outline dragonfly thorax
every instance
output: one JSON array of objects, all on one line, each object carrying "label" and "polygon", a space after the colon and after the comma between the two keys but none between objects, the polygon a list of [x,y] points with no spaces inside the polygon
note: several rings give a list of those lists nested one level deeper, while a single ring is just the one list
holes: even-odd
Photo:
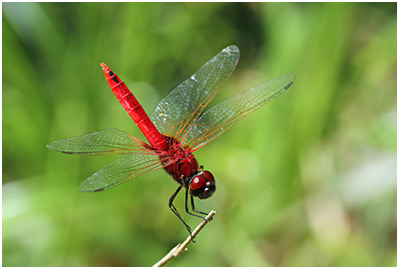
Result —
[{"label": "dragonfly thorax", "polygon": [[170,147],[168,152],[164,155],[160,155],[160,158],[163,163],[167,163],[173,160],[173,163],[164,167],[167,172],[178,182],[182,184],[187,188],[189,181],[192,176],[198,173],[198,163],[190,149],[185,149],[180,146],[180,142],[173,138],[165,136],[166,139]]},{"label": "dragonfly thorax", "polygon": [[164,155],[160,155],[160,158],[163,163],[166,163],[173,158],[174,162],[164,167],[165,170],[180,184],[181,184],[190,191],[190,194],[201,199],[205,199],[211,196],[215,191],[215,181],[213,175],[208,171],[203,171],[203,167],[198,167],[198,162],[195,158],[191,150],[183,148],[177,139],[166,136],[164,136],[170,147],[168,152]]}]

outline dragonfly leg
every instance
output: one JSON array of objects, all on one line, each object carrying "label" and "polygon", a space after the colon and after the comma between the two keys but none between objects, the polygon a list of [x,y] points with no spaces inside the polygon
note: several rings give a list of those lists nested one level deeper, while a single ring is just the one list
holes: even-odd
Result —
[{"label": "dragonfly leg", "polygon": [[199,213],[204,215],[208,215],[209,214],[201,211],[197,211],[195,208],[194,203],[194,198],[191,194],[190,198],[191,196],[191,201],[192,209],[194,212]]},{"label": "dragonfly leg", "polygon": [[200,165],[200,168],[198,170],[199,172],[203,172],[204,170],[204,169],[203,165]]},{"label": "dragonfly leg", "polygon": [[[206,220],[205,217],[195,214],[189,211],[188,206],[188,189],[186,189],[185,198],[185,206],[186,212],[190,215],[198,217],[202,219]],[[206,213],[198,211],[195,210],[193,202],[193,196],[191,195],[190,194],[192,207],[194,212],[201,213],[205,215],[207,215]]]},{"label": "dragonfly leg", "polygon": [[183,223],[190,234],[191,236],[191,229],[189,225],[187,224],[186,223],[182,218],[173,204],[173,202],[175,198],[181,189],[182,187],[182,185],[180,185],[176,191],[173,194],[170,198],[169,201],[169,207],[174,214],[179,218],[182,223]]}]

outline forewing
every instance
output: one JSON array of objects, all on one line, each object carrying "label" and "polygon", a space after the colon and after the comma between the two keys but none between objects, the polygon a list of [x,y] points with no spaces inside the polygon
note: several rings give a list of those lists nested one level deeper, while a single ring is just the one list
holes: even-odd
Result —
[{"label": "forewing", "polygon": [[188,146],[194,150],[196,150],[213,140],[231,127],[250,113],[264,105],[272,100],[291,86],[295,79],[295,74],[287,74],[258,85],[246,91],[236,95],[214,106],[205,112],[198,120],[187,136],[186,140]]},{"label": "forewing", "polygon": [[125,155],[104,166],[103,168],[91,176],[83,182],[79,188],[80,191],[88,192],[101,191],[109,189],[119,185],[131,179],[136,177],[153,171],[162,168],[166,163],[162,164],[160,160],[157,155],[142,154],[140,155],[132,154],[134,155]]},{"label": "forewing", "polygon": [[189,132],[195,122],[199,117],[205,107],[216,94],[231,74],[238,62],[240,53],[238,47],[233,45],[225,48],[204,65],[193,75],[178,86],[161,101],[151,116],[152,121],[160,132],[165,135],[176,138],[181,141],[185,139],[185,135]]},{"label": "forewing", "polygon": [[63,153],[83,155],[100,155],[123,154],[136,154],[150,151],[144,147],[145,143],[124,131],[116,129],[108,129],[81,136],[64,139],[53,142],[47,145],[48,148]]}]

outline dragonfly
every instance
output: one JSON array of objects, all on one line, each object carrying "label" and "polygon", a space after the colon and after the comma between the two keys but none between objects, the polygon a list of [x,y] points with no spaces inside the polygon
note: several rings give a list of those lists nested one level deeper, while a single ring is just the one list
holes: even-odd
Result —
[{"label": "dragonfly", "polygon": [[[232,45],[225,48],[205,64],[195,73],[179,85],[164,98],[160,102],[153,113],[149,116],[123,81],[105,63],[101,64],[105,77],[115,96],[146,138],[148,143],[141,140],[124,131],[117,129],[108,129],[80,136],[54,141],[46,146],[50,149],[63,153],[81,155],[119,155],[119,157],[88,178],[80,185],[79,190],[85,192],[96,192],[110,189],[139,176],[163,168],[178,184],[178,188],[170,197],[168,205],[171,210],[180,220],[191,235],[191,228],[183,219],[173,203],[175,198],[181,190],[185,188],[185,211],[190,215],[204,219],[207,214],[195,208],[194,197],[201,199],[206,199],[212,196],[216,189],[215,178],[211,172],[204,170],[204,166],[199,164],[193,153],[203,147],[218,137],[246,116],[272,100],[289,88],[295,80],[295,74],[286,74],[262,83],[244,92],[238,94],[209,108],[205,109],[221,88],[234,70],[238,63],[240,56],[240,52],[237,46]],[[189,210],[188,201],[190,199],[191,211]]]}]

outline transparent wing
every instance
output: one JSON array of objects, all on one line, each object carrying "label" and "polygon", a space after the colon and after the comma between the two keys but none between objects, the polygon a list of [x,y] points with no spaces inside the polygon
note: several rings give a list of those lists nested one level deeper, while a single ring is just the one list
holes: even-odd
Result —
[{"label": "transparent wing", "polygon": [[295,74],[287,74],[258,85],[246,91],[236,95],[214,106],[205,112],[198,120],[190,131],[186,138],[187,145],[194,150],[196,150],[208,143],[223,133],[250,113],[264,105],[272,100],[291,86],[295,79]]},{"label": "transparent wing", "polygon": [[183,82],[161,101],[151,116],[152,121],[160,132],[165,135],[176,138],[181,141],[184,140],[185,136],[190,130],[203,111],[206,106],[217,93],[234,69],[238,62],[240,54],[238,47],[233,45],[225,48],[204,65],[193,75],[190,78]]},{"label": "transparent wing", "polygon": [[64,139],[53,142],[47,145],[48,148],[63,153],[85,155],[100,155],[123,154],[137,154],[145,152],[152,152],[145,147],[145,143],[124,131],[116,129],[107,129],[101,131],[81,136]]},{"label": "transparent wing", "polygon": [[90,192],[101,191],[109,189],[119,185],[131,179],[136,177],[153,171],[161,168],[166,164],[164,163],[163,165],[157,155],[149,155],[145,154],[139,155],[134,154],[132,155],[125,155],[104,166],[103,168],[91,176],[83,182],[79,188],[80,191],[86,192]]},{"label": "transparent wing", "polygon": [[148,147],[147,148],[145,143],[126,132],[116,129],[108,129],[78,137],[69,138],[53,142],[47,145],[50,149],[64,153],[72,154],[89,155],[126,154],[113,161],[106,165],[100,170],[91,176],[82,183],[79,190],[86,192],[90,192],[106,190],[121,184],[133,178],[152,171],[159,169],[176,161],[174,157],[164,157],[162,163],[157,153]]}]

